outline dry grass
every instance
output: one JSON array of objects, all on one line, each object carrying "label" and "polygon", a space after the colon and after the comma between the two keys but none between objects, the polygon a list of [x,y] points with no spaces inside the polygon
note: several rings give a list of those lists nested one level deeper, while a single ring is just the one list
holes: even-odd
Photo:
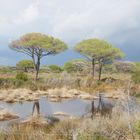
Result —
[{"label": "dry grass", "polygon": [[[117,107],[113,109],[113,113],[111,118],[107,117],[96,116],[95,115],[93,119],[88,118],[82,119],[72,119],[66,120],[52,124],[46,124],[46,122],[44,126],[44,121],[41,120],[43,119],[34,118],[30,118],[25,121],[27,123],[24,123],[17,125],[12,126],[12,129],[5,131],[1,132],[0,135],[0,139],[2,140],[6,139],[7,140],[39,140],[90,140],[133,140],[132,133],[136,140],[139,136],[137,132],[136,134],[135,127],[134,128],[135,124],[136,123],[138,119],[139,121],[140,113],[134,111],[134,115],[132,115],[128,116],[128,113],[123,111],[118,105]],[[131,122],[132,132],[129,125]]]},{"label": "dry grass", "polygon": [[[98,82],[99,81],[96,81],[97,76],[94,80],[90,75],[86,76],[82,76],[81,78],[78,73],[70,74],[69,74],[65,72],[57,74],[51,73],[47,74],[41,73],[40,75],[40,79],[35,85],[34,81],[28,80],[30,81],[21,81],[10,79],[11,80],[5,79],[6,80],[5,82],[2,78],[0,81],[0,88],[2,88],[6,90],[0,90],[0,100],[3,100],[9,103],[11,103],[21,101],[32,101],[37,100],[41,95],[49,97],[51,101],[57,101],[61,98],[74,98],[76,97],[84,99],[92,99],[97,95],[100,93],[104,93],[107,97],[113,98],[117,98],[122,95],[121,94],[126,88],[127,83],[130,79],[130,74],[122,74],[124,73],[117,74],[113,74],[109,75],[103,74],[102,81]],[[131,95],[140,95],[140,86],[135,84],[132,85],[132,90]],[[33,76],[34,75],[30,73],[29,75],[29,79],[31,78],[32,80]],[[15,90],[11,91],[9,91],[13,88]],[[5,91],[7,92],[2,92]]]},{"label": "dry grass", "polygon": [[6,121],[19,118],[19,116],[18,115],[8,111],[9,110],[4,109],[0,109],[0,121]]},{"label": "dry grass", "polygon": [[[90,75],[86,76],[79,76],[79,74],[77,73],[73,74],[69,74],[65,72],[57,74],[58,73],[51,73],[47,74],[43,73],[40,74],[40,79],[35,85],[35,83],[32,78],[33,78],[33,74],[29,73],[28,75],[30,80],[26,81],[24,81],[13,79],[6,79],[6,76],[4,79],[0,79],[0,88],[3,89],[11,89],[24,88],[29,89],[33,91],[39,90],[44,91],[48,91],[49,89],[53,89],[57,89],[57,93],[60,88],[60,93],[62,93],[62,89],[64,88],[69,89],[74,89],[88,93],[93,96],[99,93],[106,93],[108,96],[113,97],[117,97],[126,87],[127,83],[130,79],[130,74],[122,74],[124,73],[117,74],[113,74],[109,75],[103,74],[102,81],[98,82],[95,76],[95,79],[93,79]],[[132,88],[133,91],[132,94],[138,93],[140,90],[139,86],[133,85]],[[66,90],[64,95],[63,93],[63,97],[65,98],[69,98],[73,95],[70,94],[72,93],[65,95],[67,92]],[[7,98],[7,102],[11,102],[13,101],[9,98]],[[54,90],[53,90],[53,94],[54,94]],[[91,97],[87,97],[85,98],[89,98]],[[57,94],[58,96],[60,95],[58,94]],[[0,98],[1,100],[1,96]]]}]

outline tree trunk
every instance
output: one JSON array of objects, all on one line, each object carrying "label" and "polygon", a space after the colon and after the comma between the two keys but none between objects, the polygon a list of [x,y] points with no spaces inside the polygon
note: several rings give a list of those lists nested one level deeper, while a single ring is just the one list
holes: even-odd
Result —
[{"label": "tree trunk", "polygon": [[37,68],[36,70],[35,79],[37,82],[38,78],[39,70]]},{"label": "tree trunk", "polygon": [[35,79],[37,82],[39,73],[40,67],[40,57],[37,58],[36,71],[36,77]]},{"label": "tree trunk", "polygon": [[95,72],[95,61],[96,60],[92,59],[92,76],[94,80]]},{"label": "tree trunk", "polygon": [[99,82],[101,80],[102,68],[103,65],[102,62],[99,62],[99,80],[98,78]]},{"label": "tree trunk", "polygon": [[34,66],[35,76],[35,81],[37,81],[38,74],[37,73],[37,67],[34,54],[34,49],[33,52],[32,58]]},{"label": "tree trunk", "polygon": [[39,72],[40,68],[40,57],[37,58],[37,63],[35,60],[34,56],[32,56],[33,61],[34,65],[35,77],[35,81],[39,80],[38,79]]},{"label": "tree trunk", "polygon": [[27,72],[27,67],[25,67],[24,72]]}]

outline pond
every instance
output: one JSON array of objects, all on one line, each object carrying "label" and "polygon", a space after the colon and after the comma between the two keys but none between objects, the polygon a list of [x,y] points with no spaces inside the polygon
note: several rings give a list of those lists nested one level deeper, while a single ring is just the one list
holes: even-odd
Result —
[{"label": "pond", "polygon": [[[74,99],[68,99],[62,100],[59,102],[53,102],[49,100],[49,99],[45,97],[41,97],[39,100],[40,112],[41,115],[45,117],[57,115],[55,114],[59,113],[57,114],[62,113],[69,115],[67,116],[76,117],[81,117],[85,114],[86,114],[90,112],[92,107],[92,101],[90,100]],[[25,119],[28,117],[32,115],[33,106],[34,102],[18,102],[11,104],[1,101],[0,102],[0,108],[5,108],[9,111],[15,113],[19,116],[19,119],[10,121],[1,121],[0,123],[0,127],[2,128],[8,123],[13,121],[17,121],[20,120]],[[117,102],[116,102],[117,100],[116,99],[104,98],[103,101],[106,105],[108,103],[112,105],[113,106],[115,106]],[[95,99],[97,100],[94,100],[94,104],[95,108],[97,108],[99,104],[99,99]],[[60,117],[59,115],[58,117]]]}]

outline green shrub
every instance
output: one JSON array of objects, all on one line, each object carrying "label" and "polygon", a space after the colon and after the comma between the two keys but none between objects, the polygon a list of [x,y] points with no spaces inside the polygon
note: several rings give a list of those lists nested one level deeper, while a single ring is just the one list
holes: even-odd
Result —
[{"label": "green shrub", "polygon": [[24,72],[28,72],[28,69],[31,69],[29,68],[33,69],[34,68],[34,64],[33,61],[29,60],[23,60],[19,61],[16,65],[17,68],[20,68],[24,70]]},{"label": "green shrub", "polygon": [[51,65],[49,66],[48,66],[51,71],[57,73],[59,73],[63,71],[63,69],[59,66],[55,65]]},{"label": "green shrub", "polygon": [[134,125],[134,129],[136,133],[136,135],[138,138],[139,140],[140,138],[140,120],[136,121],[136,123]]},{"label": "green shrub", "polygon": [[24,72],[19,72],[18,74],[17,72],[16,79],[18,80],[27,81],[28,79],[28,78],[27,74],[23,73]]},{"label": "green shrub", "polygon": [[73,72],[75,72],[76,71],[74,65],[70,62],[66,62],[64,65],[64,70],[65,70],[70,73]]},{"label": "green shrub", "polygon": [[134,128],[137,134],[140,136],[140,119],[135,123]]},{"label": "green shrub", "polygon": [[140,63],[139,62],[135,62],[135,71],[140,71]]},{"label": "green shrub", "polygon": [[132,80],[136,83],[140,83],[140,71],[135,71],[132,76]]}]

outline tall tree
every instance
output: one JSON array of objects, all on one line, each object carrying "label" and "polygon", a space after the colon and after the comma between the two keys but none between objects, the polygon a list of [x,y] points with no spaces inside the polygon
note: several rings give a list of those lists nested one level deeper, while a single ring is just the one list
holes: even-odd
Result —
[{"label": "tall tree", "polygon": [[104,64],[108,63],[108,62],[113,60],[117,58],[121,58],[123,55],[119,49],[117,48],[113,48],[113,46],[109,43],[103,40],[95,39],[86,39],[88,40],[84,40],[77,44],[74,49],[76,50],[74,51],[76,51],[82,55],[83,55],[89,60],[92,62],[92,74],[94,79],[95,64],[99,64],[99,81],[101,78],[102,68]]},{"label": "tall tree", "polygon": [[10,48],[18,52],[24,53],[25,54],[31,57],[33,61],[34,65],[34,70],[35,68],[36,74],[35,78],[37,81],[40,68],[40,62],[43,57],[50,55],[54,55],[59,53],[67,49],[67,45],[62,41],[60,40],[44,34],[38,33],[29,33],[24,35],[17,40],[12,41],[9,46],[10,46]]},{"label": "tall tree", "polygon": [[110,45],[111,46],[103,46],[100,51],[98,55],[99,55],[97,59],[97,61],[99,65],[99,75],[98,79],[101,80],[102,69],[105,64],[109,64],[112,63],[113,60],[122,58],[124,55],[120,50],[121,49],[115,48],[114,47]]}]

